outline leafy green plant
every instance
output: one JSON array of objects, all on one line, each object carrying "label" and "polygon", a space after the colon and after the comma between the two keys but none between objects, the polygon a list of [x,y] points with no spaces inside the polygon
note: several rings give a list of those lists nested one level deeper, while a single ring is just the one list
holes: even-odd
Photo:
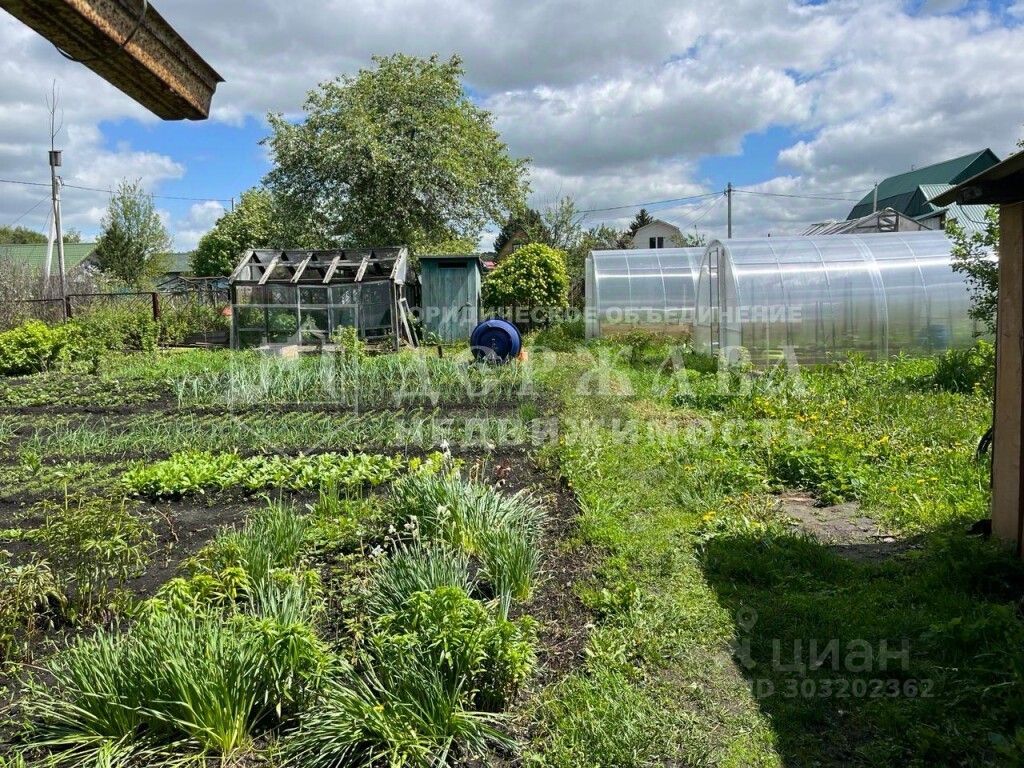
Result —
[{"label": "leafy green plant", "polygon": [[995,380],[995,345],[985,340],[977,340],[973,346],[967,349],[950,349],[938,358],[933,380],[935,385],[943,389],[954,392],[970,392],[977,388],[988,394],[993,393]]},{"label": "leafy green plant", "polygon": [[44,561],[33,560],[22,565],[11,565],[8,553],[0,551],[0,664],[16,655],[26,655],[31,648],[31,644],[45,620],[44,616],[52,606],[60,606],[64,601],[64,593],[48,564]]},{"label": "leafy green plant", "polygon": [[529,676],[535,663],[534,644],[535,625],[529,617],[511,621],[493,614],[459,587],[439,587],[429,591],[412,593],[395,612],[383,615],[374,623],[373,654],[379,666],[401,666],[411,656],[439,670],[447,688],[455,691],[462,687],[468,691],[473,708],[489,711],[501,710]]},{"label": "leafy green plant", "polygon": [[292,456],[256,456],[244,458],[234,453],[180,452],[163,461],[150,463],[138,462],[122,475],[121,484],[131,493],[151,498],[173,497],[237,487],[250,491],[270,489],[304,490],[316,488],[325,483],[352,488],[380,485],[395,478],[404,464],[402,458],[370,454],[346,454],[328,453]]},{"label": "leafy green plant", "polygon": [[40,503],[39,510],[45,520],[38,530],[37,539],[45,552],[56,579],[66,586],[73,605],[87,616],[105,605],[112,589],[122,588],[128,580],[140,574],[148,563],[154,536],[152,529],[146,521],[132,512],[124,501],[118,502],[103,498],[66,496],[61,504],[48,501]]},{"label": "leafy green plant", "polygon": [[342,353],[355,359],[360,359],[366,356],[366,343],[360,339],[358,329],[352,326],[342,326],[335,329],[331,336],[331,341]]},{"label": "leafy green plant", "polygon": [[381,616],[398,611],[413,594],[432,591],[444,587],[458,588],[471,593],[475,584],[470,572],[468,556],[440,545],[428,546],[417,543],[410,546],[399,546],[392,554],[382,559],[372,578],[368,589],[367,606],[371,616]]},{"label": "leafy green plant", "polygon": [[314,692],[327,660],[325,649],[306,624],[283,624],[270,618],[198,616],[185,612],[171,611],[151,614],[123,633],[102,630],[78,641],[46,664],[49,684],[33,686],[24,702],[30,725],[24,739],[30,748],[48,748],[55,766],[78,766],[97,759],[102,754],[112,755],[118,763],[144,760],[149,764],[176,764],[188,756],[219,756],[224,760],[251,746],[254,734],[286,719]]},{"label": "leafy green plant", "polygon": [[9,376],[35,373],[46,370],[61,362],[73,359],[81,344],[80,328],[72,324],[60,326],[49,326],[41,321],[31,320],[15,328],[0,333],[0,375]]}]

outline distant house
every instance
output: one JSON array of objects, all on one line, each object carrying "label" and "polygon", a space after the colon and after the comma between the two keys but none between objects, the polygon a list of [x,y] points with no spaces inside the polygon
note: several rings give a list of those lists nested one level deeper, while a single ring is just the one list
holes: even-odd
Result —
[{"label": "distant house", "polygon": [[[24,265],[43,269],[45,265],[48,247],[46,243],[39,244],[0,244],[0,259],[8,259]],[[65,269],[71,269],[77,267],[90,260],[97,246],[95,242],[88,243],[64,243]],[[57,247],[55,243],[53,250],[51,268],[54,275],[57,271]]]},{"label": "distant house", "polygon": [[191,269],[190,260],[192,252],[178,252],[165,254],[166,264],[164,273],[156,278],[155,283],[158,290],[165,291],[172,291],[184,287],[184,279],[191,275]]},{"label": "distant house", "polygon": [[650,223],[638,229],[631,239],[631,249],[652,249],[681,247],[684,241],[681,230],[674,225],[659,219],[655,219]]},{"label": "distant house", "polygon": [[930,199],[997,164],[1000,159],[988,148],[962,156],[886,178],[878,185],[877,196],[873,189],[850,211],[847,221],[862,219],[876,211],[890,209],[931,229],[942,229],[948,219],[953,218],[967,229],[977,229],[984,226],[984,206],[951,204],[947,206],[938,206],[931,203]]}]

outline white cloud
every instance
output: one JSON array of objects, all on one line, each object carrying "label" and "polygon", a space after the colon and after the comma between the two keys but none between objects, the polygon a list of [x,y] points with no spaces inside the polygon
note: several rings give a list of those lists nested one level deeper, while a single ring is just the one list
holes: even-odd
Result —
[{"label": "white cloud", "polygon": [[211,229],[216,222],[225,212],[224,206],[219,202],[210,200],[191,204],[187,217],[176,223],[173,229],[175,233],[175,248],[179,251],[189,251],[194,249],[202,235]]},{"label": "white cloud", "polygon": [[[1024,53],[1020,27],[1003,28],[1003,19],[984,5],[945,0],[898,4],[875,0],[837,0],[819,5],[775,0],[738,0],[734,3],[586,0],[528,3],[517,0],[298,0],[294,2],[181,0],[160,10],[226,79],[214,99],[213,120],[232,125],[269,110],[299,113],[306,91],[322,80],[366,66],[374,53],[461,54],[472,94],[494,112],[497,124],[515,155],[532,157],[535,202],[542,205],[560,194],[573,194],[586,209],[708,192],[712,185],[701,173],[701,158],[739,153],[750,134],[781,125],[797,137],[776,156],[756,160],[768,179],[754,188],[799,195],[866,189],[879,177],[986,146],[1007,154],[1022,130],[1018,106],[1024,96]],[[170,154],[103,145],[100,120],[155,119],[88,71],[59,57],[47,42],[0,13],[0,41],[6,54],[0,64],[0,177],[46,179],[46,95],[51,78],[59,77],[64,94],[68,178],[86,186],[106,186],[120,176],[140,176],[150,190],[187,172]],[[739,234],[798,228],[803,222],[847,213],[846,203],[737,195],[735,228]],[[45,188],[0,187],[0,220],[13,220],[38,200]],[[77,227],[94,226],[104,195],[67,195],[66,210]],[[211,221],[212,207],[173,220],[179,247],[190,247]],[[704,221],[722,227],[722,206],[711,209]],[[696,209],[666,212],[684,223]],[[1006,13],[1024,19],[1019,1]]]}]

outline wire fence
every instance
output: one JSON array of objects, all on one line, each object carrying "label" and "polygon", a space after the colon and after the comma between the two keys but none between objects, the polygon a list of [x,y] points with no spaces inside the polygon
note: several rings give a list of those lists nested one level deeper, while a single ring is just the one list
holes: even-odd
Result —
[{"label": "wire fence", "polygon": [[227,288],[204,286],[198,289],[180,285],[177,290],[161,291],[95,291],[67,294],[64,298],[56,297],[27,298],[0,300],[0,330],[7,330],[30,320],[39,320],[53,325],[72,320],[90,320],[104,314],[151,320],[159,325],[161,344],[175,346],[228,346],[230,314]]}]

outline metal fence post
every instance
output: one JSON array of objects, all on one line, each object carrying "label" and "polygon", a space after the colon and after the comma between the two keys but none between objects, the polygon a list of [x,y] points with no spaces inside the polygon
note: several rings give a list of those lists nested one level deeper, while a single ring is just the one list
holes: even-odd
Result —
[{"label": "metal fence post", "polygon": [[159,297],[157,292],[151,292],[152,312],[154,321],[159,321],[160,317],[160,304]]}]

